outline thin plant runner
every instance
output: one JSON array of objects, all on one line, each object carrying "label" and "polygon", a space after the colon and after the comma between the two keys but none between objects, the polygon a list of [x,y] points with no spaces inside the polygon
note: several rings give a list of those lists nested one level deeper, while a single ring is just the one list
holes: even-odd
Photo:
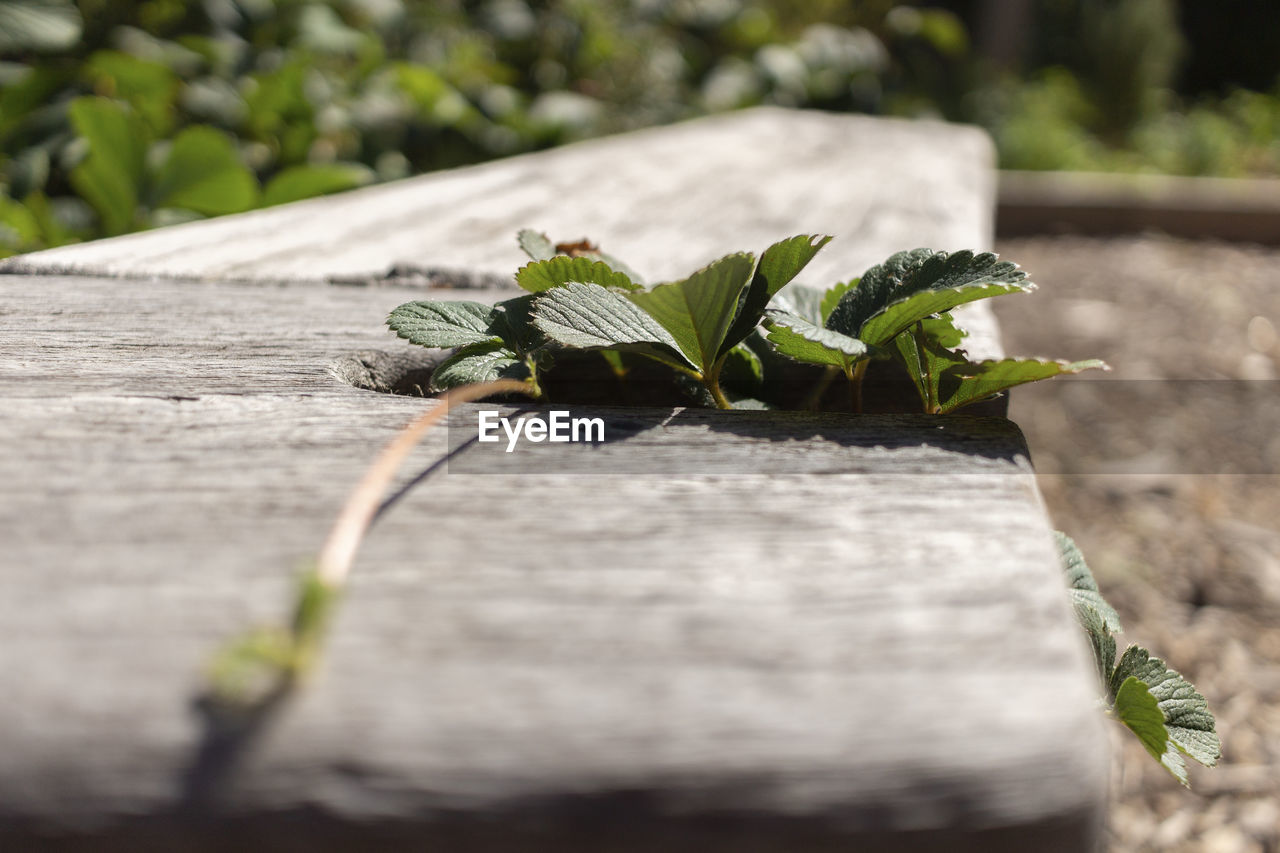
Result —
[{"label": "thin plant runner", "polygon": [[[803,234],[771,245],[757,259],[748,251],[725,256],[679,281],[647,287],[636,273],[589,242],[558,244],[528,229],[517,238],[531,260],[514,276],[526,294],[491,305],[468,301],[415,301],[394,309],[387,325],[412,344],[454,350],[433,372],[430,389],[442,393],[441,404],[414,422],[384,451],[348,501],[313,571],[305,572],[290,628],[250,633],[221,656],[214,691],[234,704],[250,692],[246,686],[256,677],[259,695],[290,685],[314,664],[333,603],[344,585],[360,541],[404,455],[453,404],[511,392],[546,400],[545,377],[558,365],[577,358],[601,359],[620,381],[638,356],[666,367],[694,402],[721,408],[783,408],[785,403],[762,381],[765,370],[788,360],[822,368],[804,402],[819,409],[829,384],[843,375],[852,410],[861,411],[861,386],[872,360],[894,360],[906,370],[927,414],[946,414],[1027,382],[1106,366],[1098,359],[1072,362],[1023,358],[971,361],[959,345],[967,334],[949,313],[958,306],[990,297],[1034,290],[1024,271],[990,253],[918,250],[897,253],[861,276],[820,291],[787,286],[831,238]],[[1104,600],[1078,549],[1064,534],[1056,534],[1073,607],[1093,651],[1107,713],[1130,729],[1151,755],[1184,785],[1189,782],[1183,755],[1206,765],[1215,764],[1221,752],[1213,715],[1196,688],[1145,649],[1131,644],[1117,660],[1114,633],[1122,630],[1115,610]]]}]

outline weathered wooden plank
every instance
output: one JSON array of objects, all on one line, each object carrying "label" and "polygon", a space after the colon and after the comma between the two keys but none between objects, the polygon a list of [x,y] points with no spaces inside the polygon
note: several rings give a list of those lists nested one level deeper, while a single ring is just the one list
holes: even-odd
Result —
[{"label": "weathered wooden plank", "polygon": [[[508,475],[446,473],[409,496],[375,531],[339,624],[326,672],[281,722],[240,789],[243,814],[314,807],[352,822],[418,823],[468,837],[497,815],[518,815],[527,797],[558,803],[647,791],[624,816],[685,832],[680,814],[809,815],[819,835],[951,826],[1055,827],[1070,814],[1078,842],[1104,772],[1081,650],[1066,618],[1041,511],[1015,428],[1002,421],[695,414],[636,414],[649,427],[609,448],[651,470],[603,478],[551,473],[535,452]],[[335,354],[377,345],[381,317],[408,294],[397,289],[275,288],[3,277],[3,518],[6,531],[3,665],[11,701],[0,708],[0,800],[8,814],[55,826],[174,809],[202,730],[186,704],[214,645],[243,625],[283,613],[293,569],[309,554],[367,457],[424,401],[354,390],[326,373]],[[551,837],[590,845],[590,829],[567,818]],[[417,459],[423,466],[445,449],[443,433]]]},{"label": "weathered wooden plank", "polygon": [[[0,710],[0,842],[90,847],[348,849],[357,844],[458,849],[767,850],[821,849],[1086,850],[1094,836],[1107,769],[1089,668],[1065,604],[1042,510],[1017,428],[1002,420],[639,411],[610,415],[621,431],[592,457],[595,475],[574,474],[562,444],[516,453],[504,474],[468,473],[457,463],[411,491],[383,517],[363,552],[320,677],[261,731],[212,824],[205,801],[207,731],[190,706],[212,649],[235,630],[285,613],[295,567],[315,550],[335,510],[375,449],[427,402],[355,389],[333,377],[333,365],[349,353],[403,351],[380,324],[393,306],[423,293],[410,289],[0,275],[0,578],[0,667],[8,700]],[[958,224],[970,202],[928,202],[918,193],[896,215],[916,218],[915,245],[979,244],[988,236],[989,208]],[[687,238],[669,262],[674,273],[722,252],[820,226],[744,213],[738,234]],[[879,125],[826,118],[754,140],[782,163],[792,138],[815,133],[832,152]],[[972,151],[934,143],[939,197],[973,196],[965,181],[983,171]],[[721,201],[697,177],[721,152],[697,146],[682,167],[691,181],[681,223],[712,221]],[[898,248],[869,224],[863,238],[829,246],[831,268],[849,269]],[[574,214],[614,234],[637,209],[600,196]],[[429,465],[473,428],[461,421],[427,441],[405,478]],[[571,183],[569,160],[535,171],[548,211]],[[460,222],[495,213],[485,180],[451,212]],[[885,138],[918,151],[934,132],[889,124]],[[807,213],[833,223],[846,200],[817,193]],[[341,269],[379,270],[398,258],[390,237],[376,254]],[[453,221],[424,223],[421,243],[442,246]],[[261,256],[272,276],[316,275],[323,265],[287,267]],[[529,211],[517,208],[491,227],[504,242]],[[641,158],[666,151],[657,132],[639,137]],[[464,250],[480,254],[493,242],[477,237]]]}]

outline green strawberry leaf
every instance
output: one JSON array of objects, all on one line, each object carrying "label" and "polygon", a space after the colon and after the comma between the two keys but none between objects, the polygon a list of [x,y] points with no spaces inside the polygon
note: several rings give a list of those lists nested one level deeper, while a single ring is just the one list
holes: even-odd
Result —
[{"label": "green strawberry leaf", "polygon": [[823,293],[819,306],[820,323],[825,325],[838,304],[845,294],[859,286],[860,278],[854,278],[846,282],[836,284]]},{"label": "green strawberry leaf", "polygon": [[930,289],[915,293],[893,302],[867,320],[859,329],[858,336],[873,345],[883,345],[911,327],[915,323],[933,315],[944,313],[962,304],[982,299],[1014,292],[1025,292],[1031,289],[1028,285],[976,283],[960,285],[943,289]]},{"label": "green strawberry leaf", "polygon": [[863,340],[872,345],[884,344],[916,322],[928,316],[946,311],[965,302],[1009,292],[1033,290],[1035,286],[1027,281],[1025,272],[1012,263],[999,261],[993,253],[956,252],[952,254],[926,249],[896,253],[883,263],[869,269],[853,287],[848,287],[830,313],[826,325],[830,328]]},{"label": "green strawberry leaf", "polygon": [[1101,618],[1109,631],[1116,632],[1123,631],[1118,613],[1104,599],[1079,549],[1070,538],[1060,531],[1055,531],[1055,539],[1063,564],[1071,599],[1074,603],[1093,608]]},{"label": "green strawberry leaf", "polygon": [[818,235],[799,235],[776,243],[767,248],[761,256],[748,287],[741,296],[733,324],[723,339],[717,356],[731,349],[747,337],[759,324],[763,313],[771,298],[793,279],[832,238]]},{"label": "green strawberry leaf", "polygon": [[766,314],[764,321],[766,336],[779,353],[798,361],[839,367],[846,375],[850,374],[855,363],[870,356],[870,349],[864,342],[812,323],[803,317],[788,312],[771,309]]},{"label": "green strawberry leaf", "polygon": [[1116,644],[1113,636],[1107,628],[1104,617],[1093,607],[1079,601],[1073,601],[1073,608],[1078,622],[1084,630],[1090,643],[1101,684],[1105,687],[1109,685],[1114,672],[1116,651]]},{"label": "green strawberry leaf", "polygon": [[1164,722],[1165,718],[1156,698],[1143,681],[1130,675],[1117,688],[1113,712],[1117,718],[1136,735],[1146,750],[1170,772],[1182,784],[1189,787],[1189,781],[1185,764],[1172,737]]},{"label": "green strawberry leaf", "polygon": [[674,340],[683,356],[705,376],[719,358],[740,298],[750,279],[755,265],[753,256],[746,252],[721,258],[681,281],[657,285],[652,290],[627,293],[626,297],[666,330]]},{"label": "green strawberry leaf", "polygon": [[1110,678],[1110,689],[1115,696],[1129,679],[1136,678],[1145,684],[1157,702],[1170,738],[1180,750],[1205,766],[1213,766],[1221,755],[1221,743],[1216,731],[1215,720],[1204,697],[1191,684],[1175,671],[1168,668],[1163,660],[1151,656],[1147,650],[1137,646],[1130,646],[1123,654]]},{"label": "green strawberry leaf", "polygon": [[[939,413],[948,413],[966,405],[980,401],[1017,385],[1065,374],[1074,374],[1090,369],[1109,369],[1105,362],[1095,359],[1072,362],[1036,359],[1022,359],[1010,358],[970,363],[949,370],[940,388]],[[951,387],[947,387],[947,379],[955,380]]]},{"label": "green strawberry leaf", "polygon": [[545,343],[545,337],[533,323],[532,309],[536,299],[535,294],[527,294],[497,303],[493,308],[490,328],[498,333],[509,348],[524,356]]},{"label": "green strawberry leaf", "polygon": [[530,377],[529,367],[517,354],[500,343],[483,342],[461,348],[438,366],[432,374],[430,390],[438,392],[462,385],[493,381],[504,378],[525,380]]},{"label": "green strawberry leaf", "polygon": [[517,241],[520,247],[532,261],[542,261],[549,260],[556,256],[555,244],[544,234],[527,228],[520,230],[517,234]]},{"label": "green strawberry leaf", "polygon": [[806,285],[796,284],[777,294],[771,302],[766,314],[775,311],[796,315],[815,325],[821,326],[826,322],[821,308],[827,292]]},{"label": "green strawberry leaf", "polygon": [[721,382],[739,392],[746,391],[756,392],[763,380],[763,365],[759,355],[744,344],[739,344],[727,352],[721,375]]},{"label": "green strawberry leaf", "polygon": [[629,276],[613,269],[604,262],[585,257],[571,257],[558,255],[546,260],[532,261],[516,272],[516,281],[524,289],[534,293],[540,293],[574,282],[595,284],[605,287],[628,291],[642,290],[642,286],[633,282]]},{"label": "green strawberry leaf", "polygon": [[699,367],[686,357],[676,339],[657,321],[638,306],[620,294],[596,284],[570,282],[565,285],[548,290],[538,297],[533,307],[533,324],[550,339],[564,346],[586,349],[611,349],[638,352],[684,372]]},{"label": "green strawberry leaf", "polygon": [[392,311],[387,321],[388,326],[399,336],[416,345],[435,348],[463,347],[483,343],[501,343],[504,336],[493,329],[494,306],[470,301],[417,301],[401,305]]}]

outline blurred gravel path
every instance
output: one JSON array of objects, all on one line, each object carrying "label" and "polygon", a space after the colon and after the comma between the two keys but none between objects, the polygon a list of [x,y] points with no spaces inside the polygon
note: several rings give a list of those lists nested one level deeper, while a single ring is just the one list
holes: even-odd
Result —
[{"label": "blurred gravel path", "polygon": [[1211,702],[1224,743],[1225,758],[1215,770],[1192,765],[1192,792],[1182,789],[1116,726],[1115,800],[1109,830],[1112,851],[1211,851],[1215,853],[1280,853],[1280,422],[1275,413],[1280,391],[1280,372],[1280,249],[1150,236],[1118,239],[1032,238],[1001,241],[998,252],[1028,269],[1041,290],[1032,296],[995,300],[1008,353],[1106,359],[1115,369],[1097,380],[1125,380],[1090,398],[1057,381],[1015,391],[1010,414],[1027,434],[1050,512],[1057,526],[1076,539],[1128,631],[1121,641],[1141,643],[1191,679]]}]

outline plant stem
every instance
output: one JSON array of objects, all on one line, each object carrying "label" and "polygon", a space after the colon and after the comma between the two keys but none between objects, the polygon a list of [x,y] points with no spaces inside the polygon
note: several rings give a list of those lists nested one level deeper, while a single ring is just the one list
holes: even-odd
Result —
[{"label": "plant stem", "polygon": [[861,414],[863,410],[862,390],[863,380],[869,361],[865,359],[860,361],[853,367],[852,372],[847,374],[849,382],[851,408],[854,413]]},{"label": "plant stem", "polygon": [[917,357],[921,367],[925,392],[925,401],[924,414],[937,414],[938,406],[936,396],[936,386],[933,380],[927,353],[927,347],[924,335],[922,322],[916,322],[913,331],[913,339],[915,343],[918,355]]},{"label": "plant stem", "polygon": [[539,382],[538,377],[537,363],[535,359],[531,357],[525,359],[525,364],[530,374],[527,383],[531,389],[520,393],[528,393],[536,400],[546,401],[546,395]]},{"label": "plant stem", "polygon": [[[443,418],[456,405],[505,392],[538,396],[535,382],[500,380],[458,387],[439,396],[438,403],[403,429],[380,453],[346,501],[321,550],[313,568],[300,576],[291,622],[282,628],[253,630],[227,645],[215,659],[212,671],[214,696],[230,706],[242,708],[262,705],[290,690],[310,669],[319,654],[331,616],[350,571],[357,550],[382,501],[385,491],[401,463],[429,428]],[[258,695],[245,701],[244,686],[252,672],[266,679]]]},{"label": "plant stem", "polygon": [[734,408],[732,404],[725,396],[719,385],[719,376],[724,363],[724,357],[714,363],[702,379],[703,384],[711,394],[718,408],[725,410],[730,410]]},{"label": "plant stem", "polygon": [[386,489],[400,465],[430,426],[444,418],[453,406],[501,393],[519,393],[537,397],[540,392],[535,383],[513,380],[499,380],[454,388],[439,396],[438,403],[407,426],[384,448],[347,499],[324,544],[317,560],[315,574],[318,581],[332,589],[339,589],[344,584],[359,545],[379,506]]}]

